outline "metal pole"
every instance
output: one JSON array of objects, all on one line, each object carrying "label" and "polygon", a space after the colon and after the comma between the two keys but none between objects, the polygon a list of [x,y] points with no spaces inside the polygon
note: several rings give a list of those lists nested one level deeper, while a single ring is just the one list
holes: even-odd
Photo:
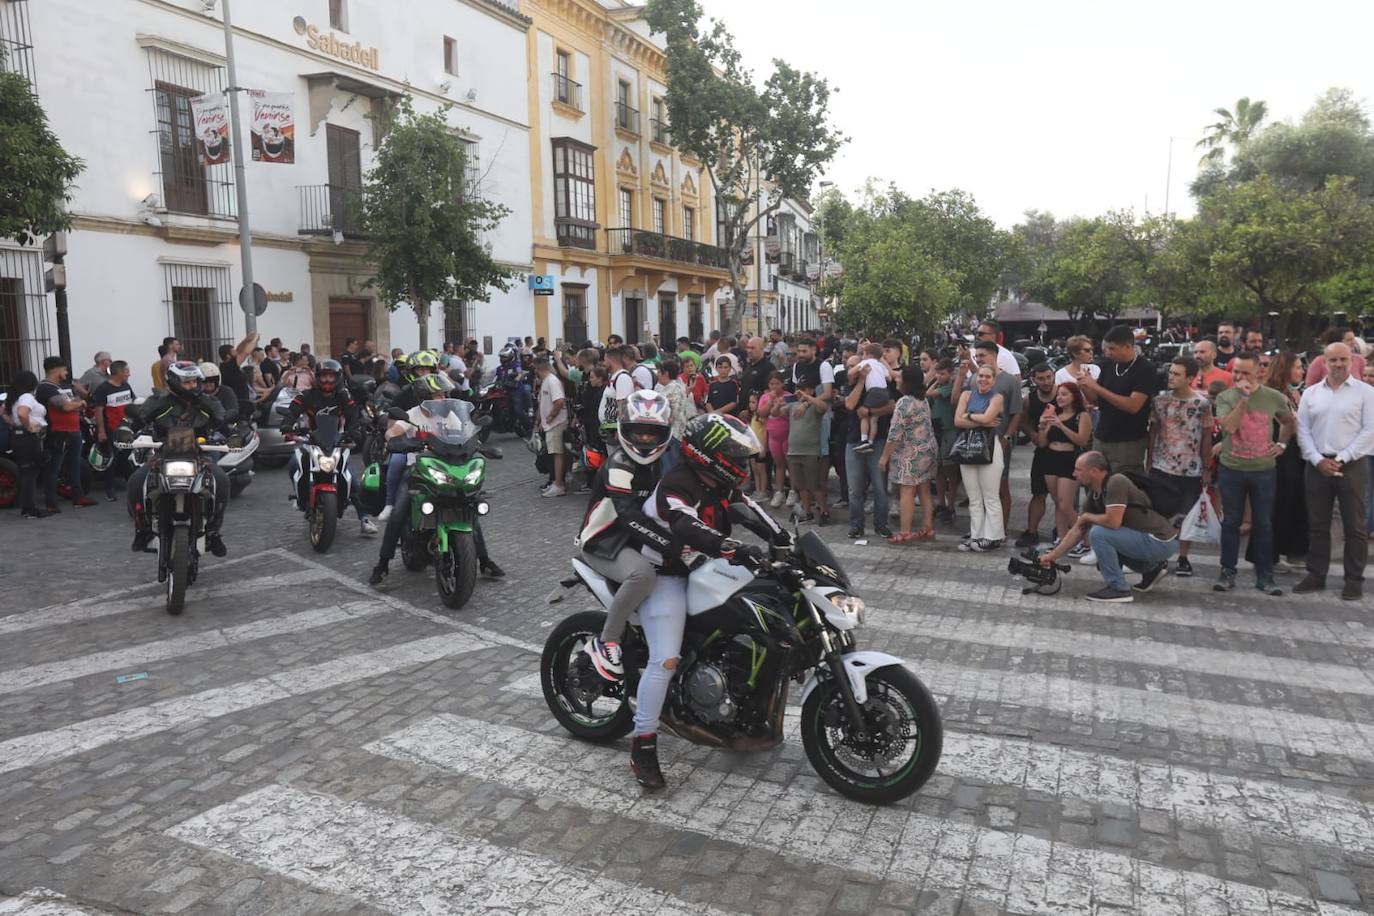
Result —
[{"label": "metal pole", "polygon": [[[761,242],[764,229],[764,221],[762,217],[761,192],[761,176],[759,172],[758,161],[756,154],[755,167],[755,209],[760,212],[760,217],[756,222],[756,250],[755,255],[756,277],[756,301],[758,324],[758,328],[761,332],[764,325],[763,294],[761,282],[761,275],[762,261],[765,255],[764,246]],[[742,334],[743,317],[740,330]]]},{"label": "metal pole", "polygon": [[1170,135],[1169,142],[1169,149],[1168,162],[1166,170],[1166,184],[1164,206],[1164,214],[1167,219],[1169,213],[1169,206],[1171,179],[1172,161],[1172,151],[1173,143],[1175,138]]},{"label": "metal pole", "polygon": [[[242,90],[237,81],[230,7],[230,0],[222,0],[228,80],[230,84],[228,90],[230,105],[230,130],[234,163],[241,259],[242,284],[252,304],[254,283],[245,168],[238,95]],[[245,313],[245,329],[250,333],[257,330],[256,316],[252,308],[246,308]]]}]

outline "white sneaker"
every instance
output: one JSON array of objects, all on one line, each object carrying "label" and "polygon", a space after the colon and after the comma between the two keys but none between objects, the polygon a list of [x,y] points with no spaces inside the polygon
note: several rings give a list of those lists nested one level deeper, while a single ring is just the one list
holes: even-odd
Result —
[{"label": "white sneaker", "polygon": [[375,536],[378,532],[378,527],[372,519],[368,518],[363,518],[360,523],[361,536]]},{"label": "white sneaker", "polygon": [[1077,561],[1082,565],[1089,566],[1094,566],[1097,562],[1095,552],[1090,549]]},{"label": "white sneaker", "polygon": [[790,490],[786,499],[786,505],[789,507],[795,506],[798,501],[798,493],[794,490]]},{"label": "white sneaker", "polygon": [[391,505],[387,505],[377,516],[377,520],[380,522],[386,522],[391,516],[393,508]]},{"label": "white sneaker", "polygon": [[786,499],[786,495],[784,491],[780,490],[775,493],[769,504],[772,508],[779,508],[783,506]]},{"label": "white sneaker", "polygon": [[541,495],[546,498],[557,497],[562,497],[566,495],[566,488],[555,485],[544,490]]}]

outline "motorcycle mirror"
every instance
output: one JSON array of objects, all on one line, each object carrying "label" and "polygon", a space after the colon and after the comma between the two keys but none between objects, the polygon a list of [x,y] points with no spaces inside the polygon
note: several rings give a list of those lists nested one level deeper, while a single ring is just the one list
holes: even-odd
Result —
[{"label": "motorcycle mirror", "polygon": [[502,448],[494,446],[485,446],[480,449],[480,453],[484,456],[488,458],[500,460],[504,457]]},{"label": "motorcycle mirror", "polygon": [[408,420],[409,418],[408,414],[402,409],[394,406],[387,409],[387,415],[390,419],[402,421]]}]

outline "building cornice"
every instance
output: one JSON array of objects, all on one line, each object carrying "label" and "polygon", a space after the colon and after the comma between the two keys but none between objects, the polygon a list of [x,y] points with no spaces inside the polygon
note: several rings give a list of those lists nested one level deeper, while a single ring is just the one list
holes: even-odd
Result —
[{"label": "building cornice", "polygon": [[527,31],[532,24],[532,20],[498,0],[457,0],[462,3],[497,19],[507,23],[523,31]]},{"label": "building cornice", "polygon": [[640,16],[642,7],[629,7],[612,11],[606,9],[594,0],[526,0],[527,6],[545,11],[549,16],[574,28],[612,53],[635,64],[661,80],[665,76],[666,58],[664,51],[637,33],[621,24],[621,20],[632,21]]}]

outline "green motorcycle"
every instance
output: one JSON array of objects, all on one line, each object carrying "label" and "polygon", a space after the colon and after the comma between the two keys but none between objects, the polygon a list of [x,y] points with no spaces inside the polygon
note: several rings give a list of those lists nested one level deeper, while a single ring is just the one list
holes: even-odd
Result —
[{"label": "green motorcycle", "polygon": [[[410,496],[408,507],[397,506],[395,511],[409,513],[407,529],[400,541],[401,558],[406,568],[417,572],[433,561],[437,588],[445,606],[455,609],[465,606],[473,593],[478,572],[478,519],[490,510],[482,492],[486,474],[486,458],[502,458],[500,449],[482,444],[469,402],[450,399],[424,401],[421,407],[434,421],[434,431],[417,428],[414,433],[387,440],[388,453],[417,453],[414,463],[408,468],[406,480]],[[369,485],[375,489],[383,476],[374,465],[364,476],[365,501]],[[407,413],[395,407],[389,413],[390,418],[410,424]]]}]

